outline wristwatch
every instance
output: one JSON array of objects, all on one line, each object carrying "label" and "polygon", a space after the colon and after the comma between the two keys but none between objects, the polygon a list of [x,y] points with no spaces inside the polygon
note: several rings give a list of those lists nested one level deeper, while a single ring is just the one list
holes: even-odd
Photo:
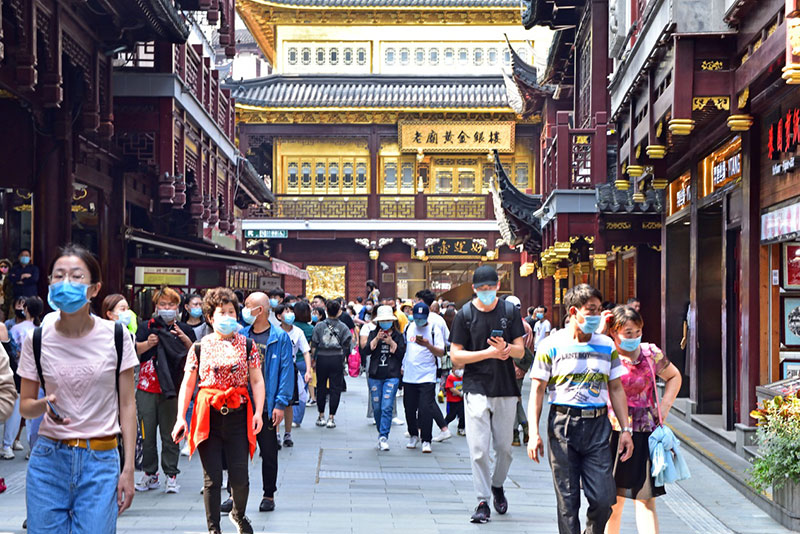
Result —
[{"label": "wristwatch", "polygon": [[631,427],[622,427],[621,432],[627,432],[632,435],[633,431],[633,428]]}]

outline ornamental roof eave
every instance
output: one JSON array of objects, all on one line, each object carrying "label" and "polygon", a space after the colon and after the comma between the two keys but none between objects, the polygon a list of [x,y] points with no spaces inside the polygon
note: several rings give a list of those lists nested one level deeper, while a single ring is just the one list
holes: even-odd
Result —
[{"label": "ornamental roof eave", "polygon": [[119,4],[124,4],[123,13],[127,11],[138,19],[144,19],[146,25],[144,30],[134,30],[138,40],[151,40],[155,37],[177,44],[184,43],[189,36],[190,28],[171,0],[140,0],[136,2],[122,2],[118,0]]},{"label": "ornamental roof eave", "polygon": [[239,175],[243,183],[252,194],[257,202],[274,202],[275,198],[272,192],[267,186],[263,178],[258,173],[253,165],[247,159],[243,157],[239,159],[240,172]]},{"label": "ornamental roof eave", "polygon": [[414,76],[358,75],[337,76],[325,75],[273,75],[257,79],[226,84],[236,101],[237,109],[248,110],[323,111],[420,111],[465,111],[511,113],[502,77],[498,76],[442,76],[436,77]]},{"label": "ornamental roof eave", "polygon": [[584,0],[520,0],[524,5],[522,12],[522,24],[526,29],[530,29],[535,26],[544,26],[554,29],[559,29],[567,27],[576,26],[578,22],[578,10],[582,8],[584,4]]},{"label": "ornamental roof eave", "polygon": [[632,188],[625,190],[618,190],[612,183],[598,184],[595,188],[597,203],[597,208],[600,213],[605,214],[660,214],[664,213],[665,203],[665,197],[664,190],[658,190],[650,187],[644,192],[645,196],[645,202],[637,202],[633,200],[633,192]]},{"label": "ornamental roof eave", "polygon": [[541,250],[541,221],[535,214],[542,206],[541,196],[535,195],[529,195],[516,188],[508,177],[501,163],[499,153],[495,151],[495,171],[498,187],[498,197],[511,233],[517,238],[516,244],[525,243],[526,250],[533,252]]},{"label": "ornamental roof eave", "polygon": [[[506,40],[511,54],[512,79],[516,88],[513,93],[508,95],[509,101],[517,112],[525,119],[541,109],[546,99],[554,94],[555,90],[554,86],[539,83],[537,69],[523,60],[515,50],[506,36]],[[507,87],[507,91],[512,91],[511,87]]]},{"label": "ornamental roof eave", "polygon": [[246,0],[251,3],[261,5],[267,8],[300,10],[304,9],[317,10],[410,10],[418,11],[433,10],[451,10],[474,9],[482,10],[501,9],[517,10],[519,6],[519,0]]}]

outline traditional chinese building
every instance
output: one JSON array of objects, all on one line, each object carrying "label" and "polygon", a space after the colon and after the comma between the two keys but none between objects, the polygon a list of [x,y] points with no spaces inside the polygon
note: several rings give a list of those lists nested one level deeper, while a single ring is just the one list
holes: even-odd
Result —
[{"label": "traditional chinese building", "polygon": [[[213,64],[213,49],[195,32],[198,19],[214,27],[225,53],[233,55],[234,1],[146,0],[137,1],[99,0],[88,4],[53,0],[3,0],[0,39],[0,116],[4,170],[0,178],[2,186],[2,255],[15,257],[20,248],[32,248],[35,264],[45,270],[58,246],[70,241],[80,242],[99,255],[103,269],[104,290],[129,292],[170,282],[188,289],[222,284],[231,268],[265,272],[271,267],[268,258],[256,258],[239,253],[237,217],[242,206],[273,199],[262,177],[241,157],[233,141],[235,116],[229,92],[221,88]],[[186,265],[200,256],[207,263],[195,273]],[[169,271],[148,277],[141,268],[163,268]],[[253,282],[252,274],[236,278]]]},{"label": "traditional chinese building", "polygon": [[[538,141],[537,197],[520,190],[500,172],[498,196],[503,210],[497,214],[502,228],[508,227],[508,242],[524,244],[521,254],[522,274],[542,280],[542,304],[548,307],[551,321],[560,326],[566,311],[561,300],[566,291],[578,283],[588,282],[599,288],[608,302],[625,302],[632,297],[640,298],[649,334],[658,336],[660,293],[647,276],[659,267],[661,215],[664,207],[664,192],[651,185],[634,186],[622,179],[616,189],[618,135],[609,120],[609,102],[606,83],[610,68],[608,57],[608,32],[601,30],[608,25],[608,2],[540,1],[533,0],[525,3],[522,19],[525,28],[548,27],[556,30],[544,69],[537,70],[512,50],[508,89],[510,101],[522,117],[541,113],[542,127]],[[540,248],[536,249],[535,235],[541,235]]]},{"label": "traditional chinese building", "polygon": [[333,5],[315,0],[297,2],[244,0],[238,4],[239,12],[278,74],[232,84],[239,121],[240,147],[259,171],[271,176],[276,201],[267,208],[254,206],[242,225],[249,247],[269,246],[274,253],[309,272],[309,281],[283,280],[287,292],[348,297],[364,296],[366,279],[375,279],[384,295],[406,298],[428,285],[449,300],[464,301],[471,296],[471,272],[482,262],[494,263],[502,275],[502,293],[519,295],[526,304],[538,301],[538,285],[519,275],[519,254],[504,246],[495,218],[491,188],[496,150],[509,178],[521,192],[537,193],[539,115],[521,121],[508,103],[502,69],[511,65],[511,54],[503,34],[507,32],[512,46],[531,63],[543,61],[550,38],[550,31],[524,32],[518,25],[518,4],[512,0],[337,2]]}]

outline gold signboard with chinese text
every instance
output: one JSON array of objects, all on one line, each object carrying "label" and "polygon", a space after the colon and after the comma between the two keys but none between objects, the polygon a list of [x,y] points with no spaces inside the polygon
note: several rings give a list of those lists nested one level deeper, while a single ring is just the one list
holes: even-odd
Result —
[{"label": "gold signboard with chinese text", "polygon": [[425,252],[427,257],[434,259],[438,258],[443,259],[468,258],[478,259],[486,255],[488,248],[481,241],[468,238],[455,238],[453,239],[441,239],[436,243],[426,247]]},{"label": "gold signboard with chinese text", "polygon": [[515,142],[515,123],[511,121],[506,122],[398,122],[401,152],[417,152],[421,150],[425,152],[489,152],[495,149],[502,153],[509,153],[514,152]]}]

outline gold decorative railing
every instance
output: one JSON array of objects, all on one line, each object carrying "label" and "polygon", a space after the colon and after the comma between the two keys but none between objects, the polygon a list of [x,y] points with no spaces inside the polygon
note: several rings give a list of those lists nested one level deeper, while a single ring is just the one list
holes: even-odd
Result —
[{"label": "gold decorative railing", "polygon": [[281,196],[276,199],[274,206],[274,216],[278,218],[291,219],[316,219],[320,218],[331,219],[367,219],[368,196]]},{"label": "gold decorative railing", "polygon": [[379,217],[387,219],[413,219],[415,216],[415,198],[412,196],[389,196],[385,195],[380,197],[379,202]]},{"label": "gold decorative railing", "polygon": [[427,196],[427,218],[436,219],[482,219],[486,218],[486,197],[482,196]]}]

